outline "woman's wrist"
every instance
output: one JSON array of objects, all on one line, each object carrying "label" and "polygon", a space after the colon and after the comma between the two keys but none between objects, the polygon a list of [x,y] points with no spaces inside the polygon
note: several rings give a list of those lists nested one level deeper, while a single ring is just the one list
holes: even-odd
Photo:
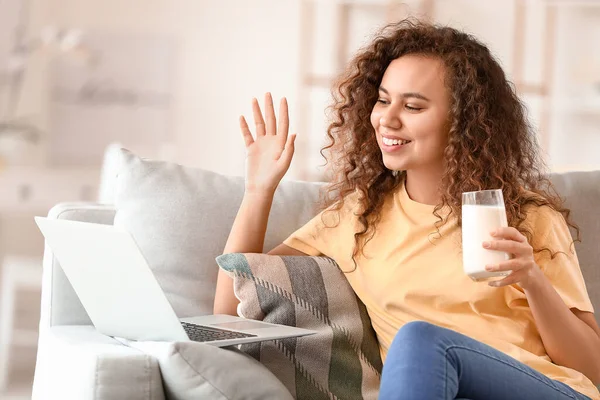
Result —
[{"label": "woman's wrist", "polygon": [[244,198],[263,199],[268,199],[272,200],[274,196],[276,187],[272,189],[254,188],[250,188],[246,187],[244,194]]},{"label": "woman's wrist", "polygon": [[539,267],[540,266],[534,265],[528,272],[525,279],[520,282],[520,286],[524,289],[526,295],[529,296],[530,293],[534,294],[540,291],[540,290],[544,285],[549,283],[546,277]]}]

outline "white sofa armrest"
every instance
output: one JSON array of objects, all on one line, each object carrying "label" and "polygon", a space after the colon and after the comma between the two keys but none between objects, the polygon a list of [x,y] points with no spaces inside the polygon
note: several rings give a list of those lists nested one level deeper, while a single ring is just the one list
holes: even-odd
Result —
[{"label": "white sofa armrest", "polygon": [[164,393],[158,361],[154,358],[135,349],[123,345],[115,339],[98,333],[93,326],[56,326],[41,330],[32,399],[37,400],[53,399],[100,400],[126,399],[131,400],[164,400]]}]

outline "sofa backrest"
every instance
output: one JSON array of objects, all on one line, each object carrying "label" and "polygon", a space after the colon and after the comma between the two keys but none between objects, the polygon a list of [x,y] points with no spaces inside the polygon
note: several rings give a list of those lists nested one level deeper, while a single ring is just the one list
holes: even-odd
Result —
[{"label": "sofa backrest", "polygon": [[[194,212],[186,218],[191,218],[193,227],[196,231],[201,230],[202,238],[195,241],[195,250],[190,253],[198,255],[194,260],[179,263],[178,268],[204,269],[202,281],[188,287],[177,285],[179,289],[170,287],[177,276],[168,276],[168,271],[153,269],[154,274],[174,309],[181,317],[211,313],[216,285],[217,269],[215,258],[221,254],[242,198],[244,183],[243,178],[220,177],[213,173],[210,177],[210,196],[198,195],[197,202],[203,203],[198,208],[209,215],[202,216],[200,212]],[[265,239],[265,252],[283,242],[296,229],[309,220],[316,212],[315,206],[321,184],[310,182],[284,181],[279,187],[275,196]],[[64,325],[85,325],[92,323],[50,248],[45,247],[41,326]],[[177,229],[173,232],[163,226],[169,222],[178,228],[184,226],[181,220],[185,215],[161,215],[158,222],[143,216],[147,214],[158,215],[152,206],[142,204],[147,213],[142,212],[139,220],[130,230],[136,239],[136,229],[141,230],[141,234],[155,233],[159,235],[156,240],[170,241],[172,246],[149,248],[151,241],[146,240],[146,244],[136,240],[151,268],[158,262],[151,257],[157,250],[164,251],[160,256],[167,260],[176,260],[172,253],[176,251],[183,252],[183,239],[177,239],[182,236],[197,237],[188,232]],[[118,214],[113,206],[84,203],[64,203],[56,206],[49,212],[49,218],[68,219],[96,223],[113,224]],[[183,294],[177,298],[178,290],[182,292],[186,290],[198,293],[202,300],[199,306],[193,307],[191,301],[183,300]],[[215,187],[224,188],[225,183],[228,190],[216,190]],[[174,193],[173,203],[177,203],[177,193]],[[164,218],[176,218],[164,222]],[[174,269],[171,275],[178,274]]]},{"label": "sofa backrest", "polygon": [[[600,170],[591,172],[575,172],[560,174],[553,174],[551,178],[559,193],[566,198],[566,205],[571,209],[573,220],[580,226],[582,241],[575,245],[589,294],[595,308],[600,307],[600,271],[597,267],[600,263],[600,248],[596,241],[600,239],[600,215],[594,207],[600,203]],[[77,296],[50,251],[47,247],[44,258],[44,281],[43,285],[41,326],[87,324],[91,323]],[[92,204],[65,204],[58,205],[50,211],[49,217],[110,224],[114,223],[115,209],[111,206]],[[316,198],[316,192],[309,196],[305,196],[300,207],[285,207],[287,215],[306,214],[307,201]],[[266,247],[282,241],[284,237],[273,237],[268,234]],[[294,200],[288,196],[279,200],[286,205],[293,204]],[[306,190],[314,192],[318,188],[313,184],[307,184]],[[224,231],[229,229],[228,225],[223,227]]]},{"label": "sofa backrest", "polygon": [[[580,227],[581,242],[576,242],[575,246],[581,268],[592,303],[596,311],[596,319],[600,322],[600,277],[600,247],[598,243],[600,239],[600,210],[595,207],[600,206],[600,171],[589,171],[585,172],[573,172],[558,174],[552,174],[551,179],[561,197],[565,198],[566,205],[571,211],[572,220]],[[576,233],[573,229],[571,235],[575,238]]]}]

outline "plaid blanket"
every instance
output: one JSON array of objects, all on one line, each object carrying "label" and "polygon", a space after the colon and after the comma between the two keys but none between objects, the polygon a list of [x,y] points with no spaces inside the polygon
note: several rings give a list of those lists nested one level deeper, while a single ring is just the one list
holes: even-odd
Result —
[{"label": "plaid blanket", "polygon": [[284,339],[244,345],[242,349],[265,365],[282,381],[296,399],[377,399],[382,364],[378,344],[365,307],[355,294],[334,260],[326,257],[298,256],[277,256],[261,254],[246,254],[234,253],[217,257],[217,264],[234,279],[234,291],[240,302],[237,313],[246,318],[316,330],[317,334],[304,337]]}]

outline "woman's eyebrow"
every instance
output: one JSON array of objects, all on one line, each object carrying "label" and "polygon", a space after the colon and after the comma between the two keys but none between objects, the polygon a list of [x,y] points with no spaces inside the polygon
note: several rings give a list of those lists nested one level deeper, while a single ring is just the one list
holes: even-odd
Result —
[{"label": "woman's eyebrow", "polygon": [[[402,93],[400,96],[404,98],[415,98],[420,99],[426,101],[430,101],[428,98],[421,94],[417,92],[405,92],[407,93]],[[380,86],[379,90],[389,95],[389,93],[384,87]]]}]

